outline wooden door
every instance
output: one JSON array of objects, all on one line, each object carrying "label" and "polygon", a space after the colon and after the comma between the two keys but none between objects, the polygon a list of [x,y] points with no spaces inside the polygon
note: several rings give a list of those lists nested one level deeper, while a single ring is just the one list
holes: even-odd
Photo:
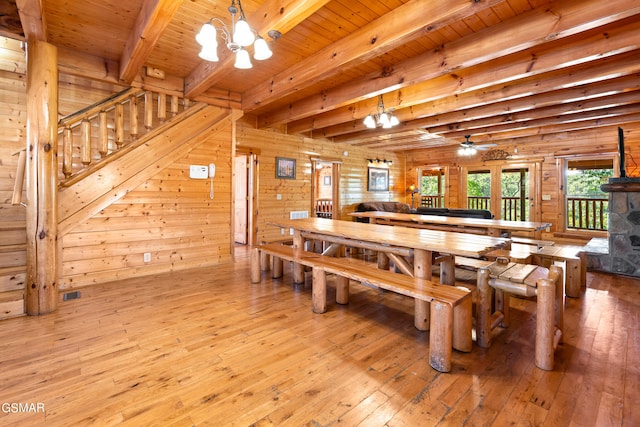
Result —
[{"label": "wooden door", "polygon": [[234,242],[242,244],[247,244],[248,226],[248,178],[247,155],[239,155],[235,157],[235,172],[234,217]]}]

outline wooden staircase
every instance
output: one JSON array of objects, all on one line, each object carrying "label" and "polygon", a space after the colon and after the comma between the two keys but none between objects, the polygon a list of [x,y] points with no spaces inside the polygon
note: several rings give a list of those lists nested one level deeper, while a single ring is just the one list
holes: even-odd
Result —
[{"label": "wooden staircase", "polygon": [[[189,129],[194,131],[203,130],[213,122],[223,120],[229,113],[203,103],[193,103],[186,99],[171,95],[131,88],[114,95],[102,101],[61,119],[58,126],[59,230],[60,239],[77,221],[90,216],[95,211],[121,197],[113,194],[105,195],[125,181],[130,185],[145,177],[144,169],[157,170],[159,160],[188,144],[188,137],[177,138],[170,135],[181,133],[177,124],[190,120]],[[25,314],[26,250],[26,225],[24,221],[0,221],[0,320]],[[18,168],[12,203],[17,206],[22,203],[22,183],[26,156],[21,154]],[[177,143],[165,149],[154,149],[154,155],[141,157],[140,152],[154,146],[162,146],[168,140]],[[207,112],[208,120],[202,121],[197,112]],[[141,176],[137,180],[131,178],[137,175]],[[128,165],[125,172],[124,163]]]},{"label": "wooden staircase", "polygon": [[26,240],[25,225],[24,221],[0,221],[0,236],[2,236],[2,241],[0,245],[0,276],[0,320],[25,314],[24,299],[26,272]]}]

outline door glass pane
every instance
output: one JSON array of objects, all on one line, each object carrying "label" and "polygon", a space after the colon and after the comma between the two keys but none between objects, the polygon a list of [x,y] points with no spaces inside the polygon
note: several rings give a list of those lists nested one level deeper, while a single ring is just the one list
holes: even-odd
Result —
[{"label": "door glass pane", "polygon": [[425,169],[421,171],[421,178],[419,190],[420,190],[420,205],[423,207],[444,207],[445,174],[443,169]]},{"label": "door glass pane", "polygon": [[479,170],[477,171],[469,171],[467,175],[467,198],[468,200],[467,205],[469,209],[482,209],[491,210],[490,202],[491,190],[491,178],[489,170]]},{"label": "door glass pane", "polygon": [[501,219],[517,221],[527,221],[530,219],[529,212],[529,171],[525,168],[517,169],[506,169],[502,171],[501,182]]}]

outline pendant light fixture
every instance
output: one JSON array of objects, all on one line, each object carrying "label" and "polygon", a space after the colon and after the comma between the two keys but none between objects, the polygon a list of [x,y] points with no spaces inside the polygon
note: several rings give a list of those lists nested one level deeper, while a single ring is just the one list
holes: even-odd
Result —
[{"label": "pendant light fixture", "polygon": [[[246,47],[253,45],[254,54],[253,57],[257,60],[265,60],[271,57],[272,53],[265,39],[260,36],[255,30],[251,28],[247,22],[240,0],[232,0],[228,10],[231,15],[231,31],[221,19],[213,17],[204,25],[196,36],[196,40],[202,47],[201,51],[199,55],[202,59],[213,62],[217,62],[219,60],[217,48],[218,48],[217,36],[218,30],[221,34],[227,48],[236,55],[234,66],[241,69],[248,69],[253,67]],[[281,33],[275,30],[268,31],[268,34],[271,38],[275,40],[281,37]]]},{"label": "pendant light fixture", "polygon": [[390,128],[399,124],[399,120],[395,117],[391,111],[387,111],[384,106],[383,99],[382,95],[379,95],[379,100],[376,113],[371,113],[365,117],[363,122],[366,127],[372,129],[381,126],[386,129]]}]

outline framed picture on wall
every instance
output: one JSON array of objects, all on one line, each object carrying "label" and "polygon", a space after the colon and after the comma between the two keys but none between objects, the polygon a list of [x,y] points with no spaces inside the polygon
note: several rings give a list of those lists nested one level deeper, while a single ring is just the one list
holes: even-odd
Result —
[{"label": "framed picture on wall", "polygon": [[368,169],[368,191],[389,191],[389,170],[380,168],[370,167]]},{"label": "framed picture on wall", "polygon": [[291,179],[296,179],[296,159],[276,157],[276,178]]}]

